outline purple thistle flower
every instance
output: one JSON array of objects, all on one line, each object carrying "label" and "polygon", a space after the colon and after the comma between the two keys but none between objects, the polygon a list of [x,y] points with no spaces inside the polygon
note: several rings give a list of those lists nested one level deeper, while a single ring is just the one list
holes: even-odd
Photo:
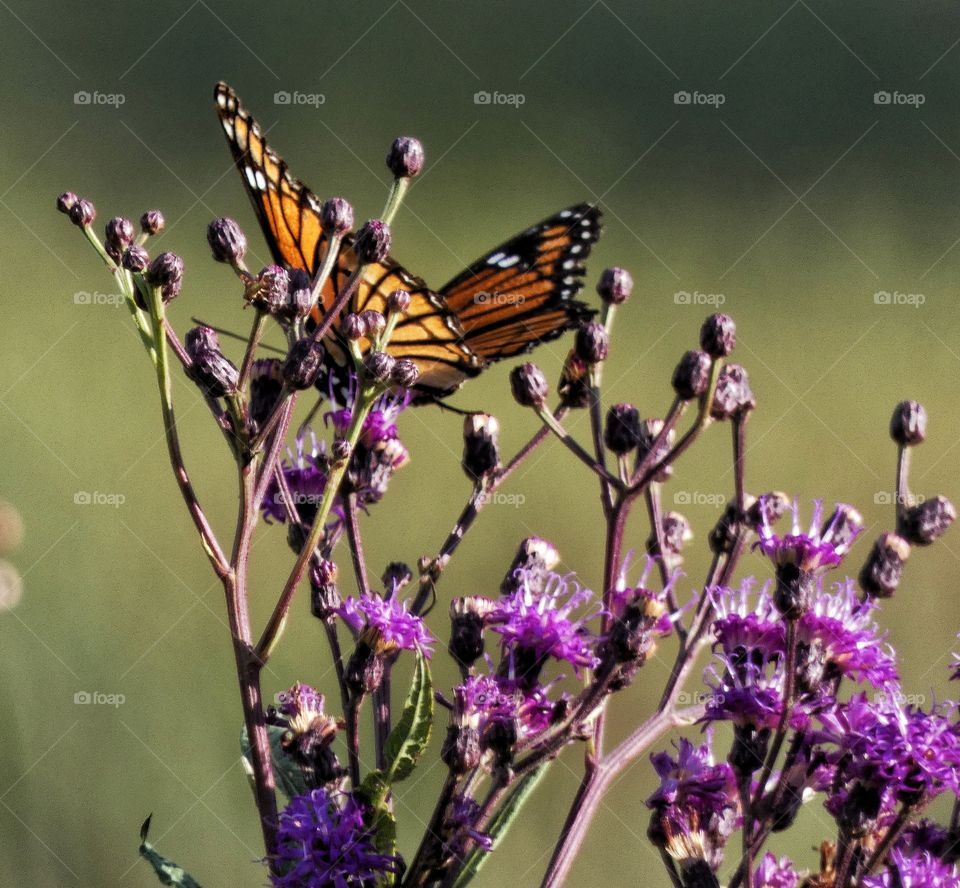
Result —
[{"label": "purple thistle flower", "polygon": [[778,567],[793,566],[803,573],[821,572],[840,564],[851,542],[849,533],[839,534],[843,512],[839,507],[829,525],[821,528],[823,500],[815,500],[811,524],[807,534],[800,531],[798,503],[795,499],[792,505],[793,521],[791,533],[781,536],[773,532],[769,522],[766,510],[761,509],[762,521],[758,531],[759,541],[754,545]]},{"label": "purple thistle flower", "polygon": [[789,858],[783,857],[779,860],[771,853],[767,851],[756,870],[753,883],[756,888],[796,888],[800,878]]},{"label": "purple thistle flower", "polygon": [[[396,422],[400,414],[409,406],[412,397],[408,389],[396,394],[388,392],[378,398],[371,409],[364,423],[360,440],[366,448],[373,448],[376,444],[399,438]],[[343,404],[328,412],[324,415],[325,422],[329,422],[340,435],[345,434],[349,426],[353,409],[359,390],[359,386],[355,372],[349,372],[345,389],[341,392]],[[328,379],[328,396],[331,404],[337,405],[340,400],[336,391],[334,377],[331,373]]]},{"label": "purple thistle flower", "polygon": [[877,875],[868,877],[863,880],[863,888],[956,888],[960,883],[960,871],[957,866],[948,864],[926,851],[908,855],[899,849],[894,849],[884,871]]},{"label": "purple thistle flower", "polygon": [[550,573],[542,575],[520,569],[516,572],[520,587],[513,593],[500,600],[489,621],[493,629],[503,637],[504,652],[508,655],[518,650],[530,653],[538,662],[550,657],[570,663],[578,674],[582,667],[594,667],[599,662],[595,652],[597,640],[586,624],[603,612],[599,605],[578,619],[571,615],[590,601],[594,593],[578,585],[571,577]]},{"label": "purple thistle flower", "polygon": [[[722,668],[711,665],[706,670],[704,680],[710,691],[706,703],[706,710],[702,720],[707,723],[715,721],[729,721],[739,727],[752,727],[759,730],[776,728],[783,710],[784,672],[779,658],[761,664],[743,659],[741,655],[729,655],[721,653],[716,656]],[[801,707],[794,707],[791,716],[791,725],[802,725]]]},{"label": "purple thistle flower", "polygon": [[669,612],[668,604],[669,593],[683,574],[679,570],[674,571],[665,587],[658,592],[648,587],[648,579],[658,559],[648,556],[643,557],[644,566],[636,584],[632,586],[627,579],[632,553],[628,553],[618,575],[616,586],[611,597],[610,605],[611,615],[615,618],[622,617],[625,609],[631,606],[644,605],[643,610],[649,614],[659,614],[649,631],[657,635],[668,635],[672,632],[674,623],[680,618],[684,608],[679,608],[676,613]]},{"label": "purple thistle flower", "polygon": [[488,835],[476,829],[474,825],[481,814],[481,807],[476,801],[468,796],[459,795],[454,797],[447,814],[447,825],[450,830],[450,838],[444,843],[447,854],[456,858],[462,857],[465,850],[465,846],[468,839],[472,839],[481,851],[488,852],[493,849],[493,839]]},{"label": "purple thistle flower", "polygon": [[365,809],[352,795],[330,795],[323,789],[316,789],[308,793],[295,797],[280,815],[277,836],[277,873],[270,877],[275,888],[357,888],[377,882],[387,874],[400,872],[401,858],[377,853],[372,835],[365,822]]},{"label": "purple thistle flower", "polygon": [[766,660],[784,653],[786,634],[784,624],[765,585],[753,600],[753,578],[746,578],[737,591],[721,586],[706,590],[717,616],[711,626],[715,641],[714,648],[732,656],[737,650],[760,651]]},{"label": "purple thistle flower", "polygon": [[380,653],[387,653],[399,650],[420,650],[429,658],[432,653],[433,637],[427,629],[421,617],[408,611],[409,599],[401,600],[395,597],[386,599],[374,594],[364,594],[358,598],[352,597],[345,599],[337,612],[355,634],[369,633],[368,643],[370,648]]},{"label": "purple thistle flower", "polygon": [[511,723],[516,726],[518,737],[524,739],[540,734],[552,723],[557,705],[548,695],[549,688],[538,685],[532,688],[525,688],[521,683],[492,674],[468,676],[465,682],[454,689],[455,711],[459,724],[475,728],[481,736],[492,726]]},{"label": "purple thistle flower", "polygon": [[[297,435],[294,452],[288,448],[288,457],[281,466],[293,505],[308,528],[312,523],[323,497],[327,482],[324,453],[311,429]],[[284,524],[288,518],[283,495],[274,477],[266,489],[261,508],[265,521],[272,524],[271,518]],[[342,511],[336,508],[332,511],[342,517]],[[307,443],[309,437],[309,450]]]}]

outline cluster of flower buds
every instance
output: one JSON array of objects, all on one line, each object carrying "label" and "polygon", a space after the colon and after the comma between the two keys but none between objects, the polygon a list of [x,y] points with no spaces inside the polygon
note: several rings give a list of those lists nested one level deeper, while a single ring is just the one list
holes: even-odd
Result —
[{"label": "cluster of flower buds", "polygon": [[890,434],[900,451],[902,478],[896,494],[897,510],[897,531],[883,533],[876,539],[860,572],[859,581],[864,591],[874,598],[892,597],[900,583],[905,565],[913,546],[929,546],[943,535],[956,518],[956,511],[951,501],[942,495],[912,503],[906,487],[907,452],[925,441],[927,432],[927,415],[922,405],[917,401],[907,400],[896,405],[890,421]]}]

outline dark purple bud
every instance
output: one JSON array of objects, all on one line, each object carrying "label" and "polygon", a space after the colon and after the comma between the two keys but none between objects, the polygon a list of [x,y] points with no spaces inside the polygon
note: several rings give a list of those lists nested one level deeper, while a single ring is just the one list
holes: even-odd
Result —
[{"label": "dark purple bud", "polygon": [[549,387],[545,377],[541,370],[534,363],[525,363],[511,370],[510,381],[513,395],[516,401],[522,406],[539,408],[543,406],[549,393]]},{"label": "dark purple bud", "polygon": [[338,569],[333,561],[321,560],[310,567],[311,599],[311,612],[318,619],[327,620],[333,617],[337,608],[341,606],[341,600],[337,586]]},{"label": "dark purple bud", "polygon": [[746,371],[740,364],[729,364],[724,366],[719,376],[710,413],[714,419],[723,420],[739,417],[755,408],[756,402],[749,384],[749,379]]},{"label": "dark purple bud", "polygon": [[714,554],[729,554],[733,549],[738,534],[739,522],[736,506],[732,503],[725,508],[718,521],[708,536],[708,543],[711,550]]},{"label": "dark purple bud", "polygon": [[358,314],[352,313],[344,317],[341,325],[341,329],[344,335],[351,341],[357,341],[365,336],[367,331],[365,323]]},{"label": "dark purple bud", "polygon": [[892,533],[885,533],[877,539],[859,575],[860,585],[867,594],[874,597],[884,598],[892,596],[901,579],[904,565],[910,554],[910,545],[905,539]]},{"label": "dark purple bud", "polygon": [[382,584],[387,594],[391,596],[405,587],[411,582],[413,575],[409,566],[403,562],[396,561],[388,564],[381,577]]},{"label": "dark purple bud", "polygon": [[215,331],[207,327],[200,326],[188,332],[186,339],[186,349],[193,362],[188,374],[214,398],[236,393],[239,377],[239,372],[235,365],[220,352]]},{"label": "dark purple bud", "polygon": [[494,416],[482,413],[476,413],[465,416],[463,431],[464,446],[462,462],[462,466],[467,476],[473,480],[479,479],[498,468],[500,460],[499,449],[499,424]]},{"label": "dark purple bud", "polygon": [[315,340],[310,336],[306,336],[293,344],[283,366],[283,376],[285,383],[293,390],[305,390],[313,385],[322,369],[325,352],[323,345]]},{"label": "dark purple bud", "polygon": [[283,383],[282,362],[275,358],[254,360],[250,375],[250,384],[249,412],[251,418],[258,428],[262,427],[278,403],[282,391]]},{"label": "dark purple bud", "polygon": [[607,414],[604,432],[604,438],[607,448],[617,455],[623,455],[628,453],[638,446],[640,435],[640,417],[637,408],[628,404],[616,404],[609,409]]},{"label": "dark purple bud", "polygon": [[409,388],[415,385],[419,377],[419,369],[414,361],[406,359],[401,359],[396,361],[391,372],[391,382],[395,385],[404,388]]},{"label": "dark purple bud", "polygon": [[734,350],[736,343],[736,326],[732,318],[725,314],[717,313],[708,317],[703,323],[700,333],[700,343],[703,350],[713,358],[720,358],[728,356]]},{"label": "dark purple bud", "polygon": [[207,239],[214,259],[219,262],[235,265],[245,257],[247,249],[247,240],[240,226],[232,219],[225,217],[214,219],[208,226]]},{"label": "dark purple bud", "polygon": [[354,212],[351,204],[341,197],[335,197],[325,201],[321,208],[321,224],[324,232],[329,236],[342,236],[346,234],[352,229],[354,222]]},{"label": "dark purple bud", "polygon": [[283,317],[291,321],[302,320],[309,316],[313,307],[313,296],[311,288],[297,288],[290,291],[282,313]]},{"label": "dark purple bud", "polygon": [[462,667],[469,667],[484,654],[484,631],[487,618],[495,607],[495,603],[482,597],[465,597],[452,600],[450,608],[451,631],[448,649],[452,657]]},{"label": "dark purple bud", "polygon": [[391,292],[388,298],[387,303],[388,311],[400,314],[404,313],[409,309],[412,299],[411,294],[407,291],[402,289],[398,289]]},{"label": "dark purple bud", "polygon": [[79,198],[75,193],[67,191],[60,194],[57,199],[56,206],[61,213],[68,214],[72,208],[77,202]]},{"label": "dark purple bud", "polygon": [[167,251],[157,256],[150,264],[146,272],[147,281],[152,285],[160,288],[162,296],[164,302],[168,302],[179,294],[182,284],[184,265],[183,261],[177,254]]},{"label": "dark purple bud", "polygon": [[587,363],[572,349],[568,354],[561,375],[558,386],[558,394],[564,407],[571,408],[584,408],[590,405],[593,397],[589,379],[589,368]]},{"label": "dark purple bud", "polygon": [[841,553],[847,551],[862,531],[864,524],[862,516],[857,509],[850,505],[840,503],[827,520],[822,528],[821,535],[825,535],[829,530],[831,544]]},{"label": "dark purple bud", "polygon": [[148,266],[150,261],[148,251],[142,246],[133,244],[124,251],[121,258],[121,263],[124,268],[135,273],[143,273]]},{"label": "dark purple bud", "polygon": [[574,348],[578,356],[587,364],[596,364],[605,360],[609,352],[609,336],[603,324],[597,323],[587,323],[578,329],[575,337]]},{"label": "dark purple bud", "polygon": [[290,282],[289,274],[284,268],[278,265],[269,265],[258,274],[256,294],[253,299],[254,304],[272,314],[277,314],[283,311],[287,304]]},{"label": "dark purple bud", "polygon": [[899,403],[894,410],[890,424],[890,435],[899,446],[914,446],[923,442],[926,438],[927,424],[927,415],[925,410],[919,402],[911,400],[906,400]]},{"label": "dark purple bud", "polygon": [[91,201],[84,199],[77,199],[69,208],[68,214],[72,222],[76,225],[81,228],[90,226],[96,218],[96,210],[94,205]]},{"label": "dark purple bud", "polygon": [[366,377],[372,382],[383,383],[390,381],[396,361],[388,353],[380,351],[370,351],[364,356],[363,365]]},{"label": "dark purple bud", "polygon": [[353,245],[360,262],[364,264],[382,262],[388,255],[391,243],[391,231],[389,226],[381,220],[374,219],[364,223],[358,231]]},{"label": "dark purple bud", "polygon": [[684,354],[674,371],[672,379],[672,384],[678,397],[682,400],[687,401],[701,397],[708,390],[711,367],[711,358],[705,351],[691,350]]},{"label": "dark purple bud", "polygon": [[165,227],[165,219],[161,211],[155,209],[149,210],[143,213],[140,219],[140,226],[143,233],[151,236],[159,234]]},{"label": "dark purple bud", "polygon": [[384,672],[384,658],[382,654],[378,653],[371,647],[369,642],[361,638],[357,643],[353,653],[348,662],[345,672],[345,681],[348,688],[354,698],[376,691],[382,683]]},{"label": "dark purple bud", "polygon": [[519,587],[519,578],[517,572],[521,571],[531,582],[536,583],[556,567],[560,560],[559,552],[553,544],[541,537],[529,537],[523,540],[501,584],[500,592],[502,596],[512,595]]},{"label": "dark purple bud", "polygon": [[950,500],[943,496],[938,496],[930,500],[927,500],[909,509],[905,516],[905,535],[911,543],[922,546],[929,545],[941,537],[956,519],[956,513],[955,508]]},{"label": "dark purple bud", "polygon": [[396,178],[407,178],[417,176],[421,171],[424,164],[424,151],[421,143],[416,138],[403,136],[394,140],[386,157],[386,166]]},{"label": "dark purple bud", "polygon": [[601,298],[605,302],[616,305],[624,304],[630,296],[633,288],[633,278],[627,270],[619,267],[614,267],[603,270],[596,289]]},{"label": "dark purple bud", "polygon": [[110,218],[105,227],[105,240],[108,246],[116,248],[118,255],[122,254],[123,249],[133,243],[135,236],[135,230],[132,221],[124,217],[118,217]]},{"label": "dark purple bud", "polygon": [[363,322],[365,327],[366,335],[372,338],[378,337],[384,330],[386,326],[386,319],[380,312],[373,310],[365,310],[358,315]]},{"label": "dark purple bud", "polygon": [[789,498],[785,493],[778,491],[763,494],[750,503],[746,510],[746,522],[749,527],[756,531],[765,523],[770,526],[775,525],[785,513],[790,504]]}]

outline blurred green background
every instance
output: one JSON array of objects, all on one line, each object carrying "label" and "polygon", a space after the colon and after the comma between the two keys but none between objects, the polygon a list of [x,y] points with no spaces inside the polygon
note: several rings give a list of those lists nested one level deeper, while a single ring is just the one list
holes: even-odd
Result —
[{"label": "blurred green background", "polygon": [[[960,11],[951,3],[569,2],[161,3],[36,4],[0,0],[0,166],[1,494],[25,518],[25,542],[11,557],[24,577],[23,600],[0,620],[0,885],[154,885],[136,854],[138,824],[152,810],[157,844],[209,887],[263,884],[252,804],[238,760],[239,711],[222,601],[169,474],[152,373],[123,309],[110,305],[111,281],[81,237],[52,207],[66,187],[95,199],[102,219],[160,206],[170,223],[161,245],[185,256],[188,282],[171,315],[182,331],[193,314],[237,330],[247,327],[231,275],[209,259],[203,231],[213,215],[233,214],[248,228],[257,262],[268,257],[213,115],[210,90],[220,77],[233,84],[293,167],[320,195],[345,194],[363,218],[379,213],[389,180],[381,159],[394,135],[414,133],[426,144],[428,167],[396,221],[394,254],[437,286],[495,243],[570,202],[600,200],[607,229],[590,262],[590,287],[607,264],[628,266],[638,285],[618,319],[605,396],[658,416],[669,405],[669,372],[715,303],[735,316],[759,406],[749,427],[748,487],[793,493],[858,504],[871,528],[850,559],[856,569],[873,535],[892,524],[893,449],[885,434],[890,408],[903,396],[921,399],[931,414],[929,442],[915,455],[914,488],[957,498],[960,232]],[[596,485],[553,440],[508,487],[523,503],[490,507],[453,561],[431,624],[445,638],[445,602],[453,595],[492,592],[519,539],[534,532],[557,542],[566,568],[595,584],[601,560]],[[400,428],[414,458],[363,527],[372,569],[436,551],[469,490],[459,467],[460,421],[426,407],[406,414]],[[957,629],[958,538],[950,535],[932,550],[914,553],[902,589],[880,614],[903,658],[904,689],[929,699],[949,693],[945,668]],[[619,782],[598,818],[570,884],[616,887],[666,884],[644,839],[650,770],[643,761]],[[537,885],[576,782],[580,749],[565,754],[478,885]],[[687,512],[697,530],[682,586],[693,589],[706,570],[705,537],[731,487],[728,431],[718,426],[681,462],[665,500]],[[176,388],[188,462],[213,521],[227,529],[236,503],[231,461],[193,388],[180,378]],[[264,681],[268,695],[300,679],[330,689],[322,640],[303,600]],[[497,413],[508,453],[533,433],[535,422],[509,399],[504,366],[465,387],[454,403]],[[282,530],[264,528],[255,548],[254,617],[263,620],[290,561]],[[667,673],[673,647],[667,643],[616,706],[610,734],[621,734],[646,714]],[[401,799],[403,847],[409,853],[441,774],[434,766]],[[780,847],[810,867],[827,825],[817,802]],[[536,357],[555,379],[566,346],[543,348]],[[124,696],[122,706],[74,704],[75,693]],[[123,497],[121,505],[82,505],[77,494]],[[475,102],[483,92],[522,97],[505,104]],[[278,91],[321,99],[278,105]],[[453,673],[436,657],[438,683],[448,687]],[[640,547],[648,530],[638,520],[629,543]],[[569,427],[585,436],[586,421],[577,415]],[[765,574],[754,555],[744,568]]]}]

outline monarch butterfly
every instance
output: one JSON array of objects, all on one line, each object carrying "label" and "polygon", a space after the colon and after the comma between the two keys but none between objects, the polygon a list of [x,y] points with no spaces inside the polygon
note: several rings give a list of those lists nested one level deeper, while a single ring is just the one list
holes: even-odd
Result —
[{"label": "monarch butterfly", "polygon": [[[481,257],[440,289],[434,291],[391,258],[367,266],[357,291],[344,313],[384,309],[389,293],[401,287],[412,294],[411,308],[395,328],[387,349],[393,357],[414,360],[420,373],[416,386],[416,399],[430,401],[450,394],[494,361],[518,355],[575,327],[593,316],[593,310],[575,298],[583,285],[584,261],[600,234],[600,211],[596,206],[581,204],[564,210],[531,227]],[[320,223],[321,200],[299,180],[292,176],[282,158],[268,145],[256,120],[245,110],[232,88],[222,81],[215,86],[215,104],[225,134],[276,263],[314,274],[319,266],[326,238]],[[359,261],[347,237],[314,314],[314,323],[331,306]],[[343,359],[343,342],[336,322],[331,329],[330,353]]]}]

